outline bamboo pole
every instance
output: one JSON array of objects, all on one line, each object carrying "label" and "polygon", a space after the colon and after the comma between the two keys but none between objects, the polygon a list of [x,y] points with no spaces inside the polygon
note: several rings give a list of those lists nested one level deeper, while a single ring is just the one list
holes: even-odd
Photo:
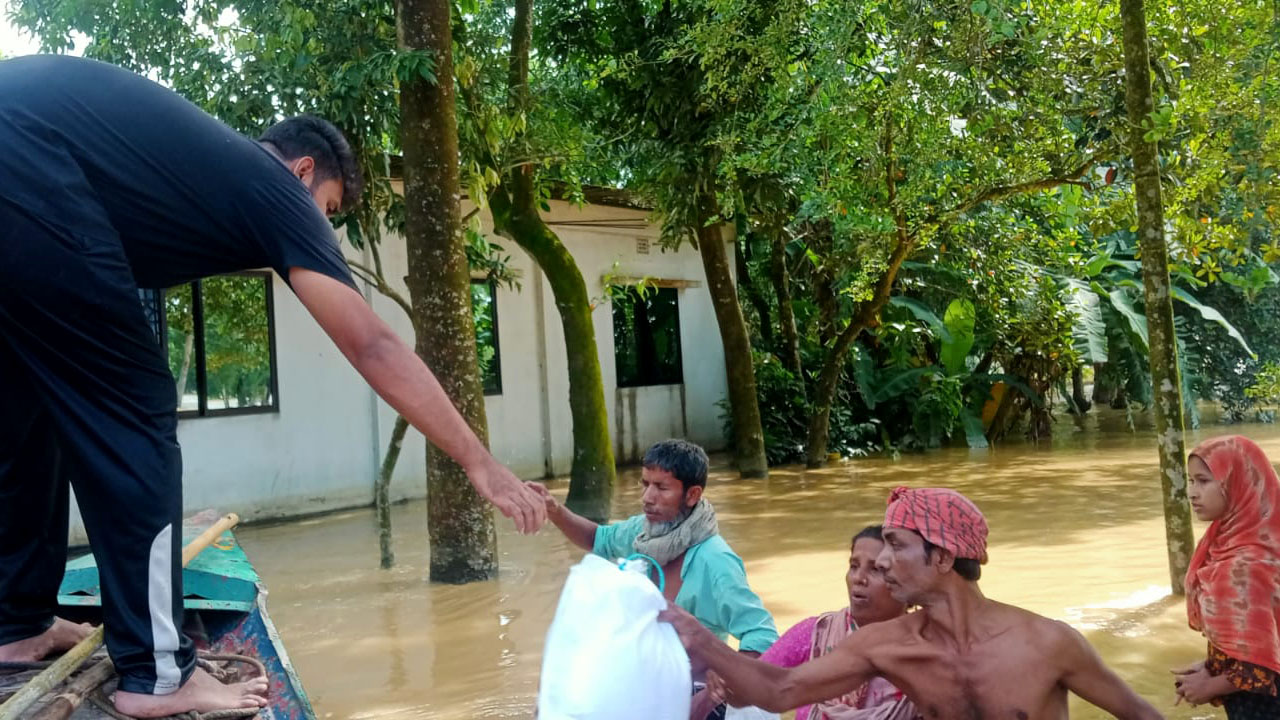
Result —
[{"label": "bamboo pole", "polygon": [[[89,635],[38,675],[0,706],[0,720],[17,720],[21,714],[42,697],[58,686],[102,645],[104,638],[104,628],[100,625]],[[239,518],[235,513],[228,513],[183,548],[181,562],[183,567],[223,533],[238,524]],[[110,665],[110,659],[103,659],[89,672],[100,673],[99,665]]]}]

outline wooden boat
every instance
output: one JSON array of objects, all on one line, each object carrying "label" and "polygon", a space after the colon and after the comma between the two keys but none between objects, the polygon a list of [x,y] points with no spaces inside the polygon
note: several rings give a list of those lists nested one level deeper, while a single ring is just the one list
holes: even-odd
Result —
[{"label": "wooden boat", "polygon": [[[191,560],[184,570],[185,631],[195,642],[197,649],[218,655],[231,654],[254,658],[265,667],[269,683],[269,705],[259,713],[266,720],[315,720],[315,713],[266,609],[266,594],[259,577],[231,531],[227,530]],[[100,622],[100,588],[96,563],[92,555],[86,555],[68,562],[59,597],[60,613],[71,620]],[[39,670],[0,666],[0,699],[13,692]],[[84,702],[73,712],[72,720],[113,720],[109,714],[92,702]],[[21,715],[23,719],[34,717],[44,703],[60,690],[55,691]],[[189,523],[184,528],[184,545],[202,529]],[[83,668],[88,667],[105,655],[102,649]],[[246,675],[251,678],[258,671],[250,665]],[[114,687],[114,678],[104,689]]]}]

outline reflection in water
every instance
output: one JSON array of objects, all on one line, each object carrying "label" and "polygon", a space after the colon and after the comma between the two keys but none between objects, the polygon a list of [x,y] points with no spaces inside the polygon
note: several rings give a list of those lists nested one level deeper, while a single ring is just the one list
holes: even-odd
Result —
[{"label": "reflection in water", "polygon": [[[1087,421],[1103,427],[1074,432],[1069,421],[1061,423],[1052,447],[1007,446],[977,453],[955,448],[919,456],[862,460],[816,471],[780,468],[766,480],[742,481],[725,472],[715,473],[709,488],[724,535],[745,560],[750,580],[783,629],[808,615],[842,605],[848,540],[858,528],[880,520],[888,492],[897,485],[948,485],[971,496],[987,515],[992,529],[990,555],[981,584],[987,595],[1068,622],[1082,631],[1110,665],[1170,719],[1223,717],[1213,708],[1174,707],[1169,670],[1203,657],[1204,640],[1187,628],[1181,600],[1167,597],[1168,580],[1156,456],[1149,434],[1129,435],[1123,415]],[[377,570],[377,535],[372,512],[360,510],[280,525],[247,528],[238,533],[271,593],[270,609],[320,716],[338,718],[529,718],[535,704],[542,643],[568,568],[581,556],[551,527],[531,539],[514,534],[509,523],[500,522],[501,572],[498,580],[462,586],[432,586],[425,581],[427,558],[424,503],[395,507],[397,569]],[[1280,430],[1265,426],[1206,429],[1201,436],[1241,431],[1258,440],[1271,457],[1280,459]],[[615,519],[638,509],[638,472],[627,471],[614,503]],[[1073,699],[1073,718],[1102,718],[1100,713]],[[552,487],[563,495],[563,480]]]}]

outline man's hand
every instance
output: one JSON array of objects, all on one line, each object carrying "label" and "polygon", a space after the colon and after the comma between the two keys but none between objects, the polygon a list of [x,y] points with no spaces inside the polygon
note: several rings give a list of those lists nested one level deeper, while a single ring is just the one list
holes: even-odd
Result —
[{"label": "man's hand", "polygon": [[717,705],[724,703],[732,704],[733,694],[722,677],[714,671],[707,671],[706,676],[707,690],[715,701]]},{"label": "man's hand", "polygon": [[674,603],[669,601],[667,609],[659,614],[657,619],[662,622],[666,622],[672,625],[688,653],[692,656],[696,654],[700,648],[706,647],[708,642],[715,644],[721,644],[719,640],[691,614]]},{"label": "man's hand", "polygon": [[552,520],[559,514],[563,507],[559,501],[554,497],[546,486],[542,483],[534,481],[526,481],[527,486],[542,498],[544,505],[547,518]]},{"label": "man's hand", "polygon": [[520,480],[508,469],[499,463],[490,454],[475,466],[465,468],[468,478],[481,496],[490,502],[505,516],[513,520],[518,531],[526,534],[536,532],[547,519],[547,504],[536,490]]},{"label": "man's hand", "polygon": [[691,701],[690,720],[705,720],[721,703],[713,697],[707,688],[703,688],[695,693]]}]

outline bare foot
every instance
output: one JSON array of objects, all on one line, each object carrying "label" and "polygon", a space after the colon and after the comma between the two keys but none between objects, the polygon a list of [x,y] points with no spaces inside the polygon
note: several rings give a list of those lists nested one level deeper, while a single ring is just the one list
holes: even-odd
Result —
[{"label": "bare foot", "polygon": [[0,646],[0,662],[33,662],[41,660],[53,653],[67,651],[93,632],[94,627],[85,623],[74,623],[59,617],[46,631],[36,636]]},{"label": "bare foot", "polygon": [[267,682],[263,677],[244,682],[224,685],[198,666],[186,683],[174,693],[166,695],[153,695],[119,691],[114,694],[113,701],[116,709],[123,714],[139,718],[154,718],[177,714],[193,710],[200,713],[217,710],[264,707],[267,703],[265,696],[268,688]]}]

